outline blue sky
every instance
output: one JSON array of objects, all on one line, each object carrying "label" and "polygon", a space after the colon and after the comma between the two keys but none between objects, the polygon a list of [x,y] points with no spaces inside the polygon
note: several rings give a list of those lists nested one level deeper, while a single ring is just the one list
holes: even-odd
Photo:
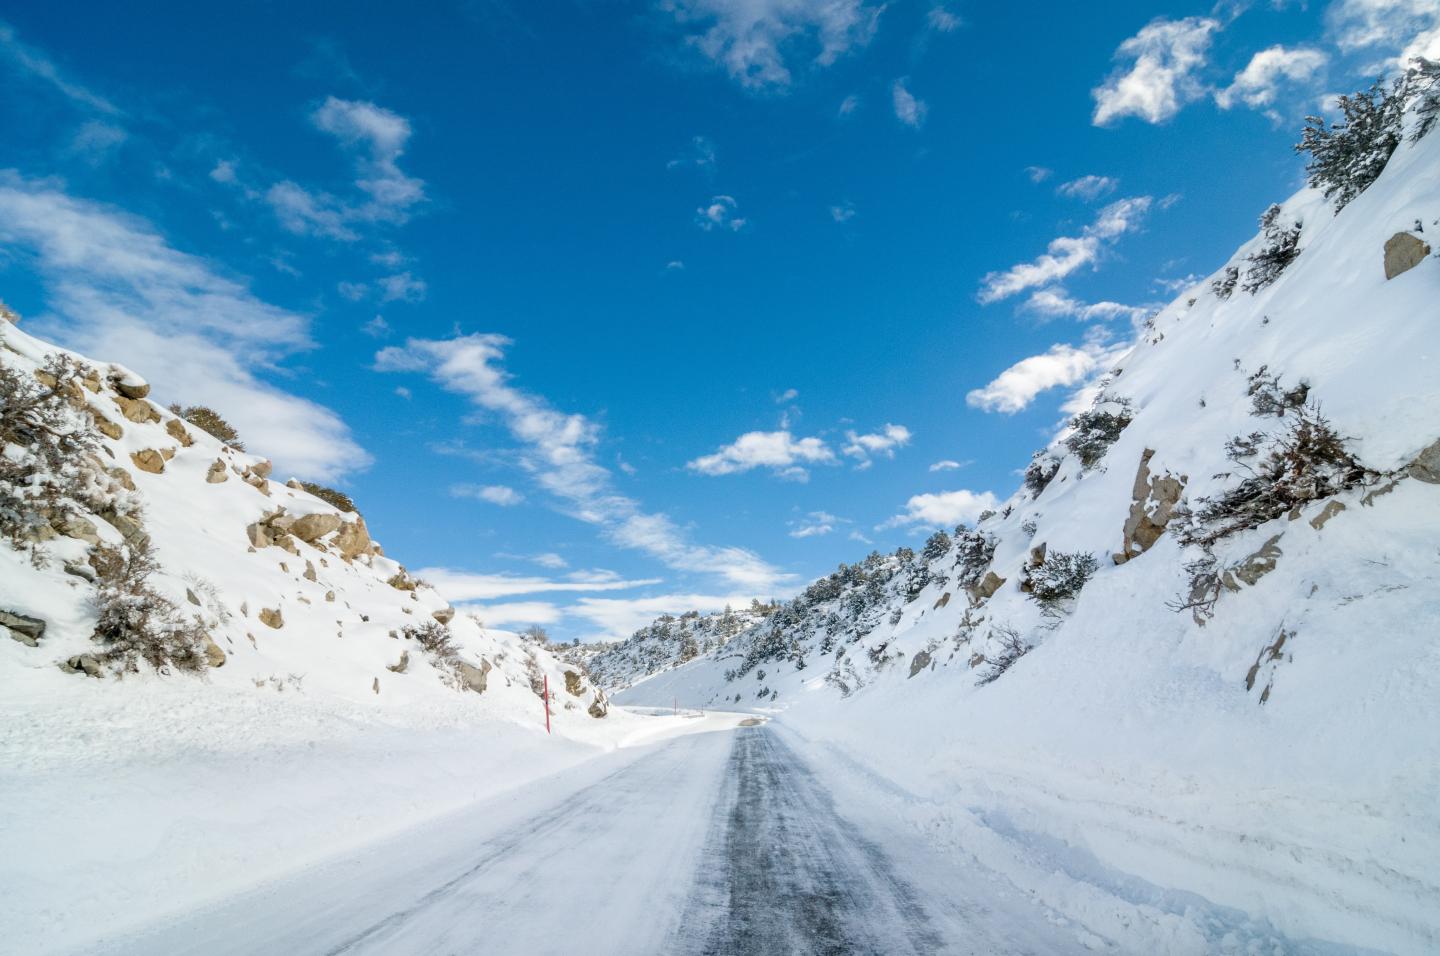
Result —
[{"label": "blue sky", "polygon": [[1327,3],[1037,5],[793,0],[507,3],[502,0],[411,4],[17,4],[0,25],[0,293],[38,332],[151,377],[160,399],[214,404],[283,472],[330,482],[352,492],[387,550],[501,627],[540,623],[563,638],[622,634],[659,613],[788,594],[838,563],[915,542],[1009,495],[1031,451],[1047,443],[1072,392],[1101,371],[1144,313],[1223,262],[1264,208],[1301,184],[1301,163],[1288,151],[1304,114],[1390,70],[1406,51],[1440,54],[1440,5],[1433,0],[1333,0]]}]

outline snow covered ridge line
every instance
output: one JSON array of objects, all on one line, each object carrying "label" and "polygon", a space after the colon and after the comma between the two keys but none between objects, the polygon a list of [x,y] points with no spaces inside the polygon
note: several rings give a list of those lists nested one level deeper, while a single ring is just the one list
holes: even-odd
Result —
[{"label": "snow covered ridge line", "polygon": [[[556,709],[590,718],[606,716],[608,704],[579,668],[561,663],[545,647],[507,632],[486,630],[385,554],[346,495],[314,484],[272,481],[270,462],[245,452],[233,430],[211,408],[163,408],[149,400],[151,385],[131,370],[66,352],[24,333],[11,312],[0,326],[0,627],[13,640],[0,645],[0,670],[19,672],[127,677],[191,673],[272,693],[296,689],[402,708],[421,700],[495,693],[495,685],[522,688],[530,720],[543,719],[539,696],[548,677],[559,697]],[[519,713],[519,699],[501,709]]]},{"label": "snow covered ridge line", "polygon": [[621,641],[576,646],[565,651],[566,658],[585,667],[591,678],[599,685],[614,690],[625,688],[656,673],[683,665],[699,656],[718,653],[737,635],[762,622],[778,609],[778,604],[764,604],[755,598],[750,607],[737,611],[731,608],[705,615],[692,611],[677,616],[665,615]]}]

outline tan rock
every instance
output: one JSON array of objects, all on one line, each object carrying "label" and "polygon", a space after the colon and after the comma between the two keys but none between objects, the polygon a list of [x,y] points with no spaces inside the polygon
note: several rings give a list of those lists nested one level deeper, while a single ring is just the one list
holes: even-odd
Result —
[{"label": "tan rock", "polygon": [[1240,584],[1236,581],[1253,587],[1262,578],[1273,570],[1283,552],[1277,545],[1282,536],[1278,534],[1268,539],[1260,548],[1237,564],[1225,570],[1220,577],[1226,588],[1232,591],[1240,591]]},{"label": "tan rock", "polygon": [[584,687],[582,677],[578,672],[571,670],[565,670],[564,675],[565,689],[570,695],[578,697],[583,695],[584,691]]},{"label": "tan rock", "polygon": [[448,625],[454,618],[456,613],[454,607],[447,607],[432,612],[432,616],[439,624]]},{"label": "tan rock", "polygon": [[333,603],[336,599],[335,592],[332,590],[326,592],[325,597],[325,601]]},{"label": "tan rock", "polygon": [[476,667],[461,660],[457,665],[457,673],[463,687],[477,693],[482,693],[487,689],[488,673],[492,670],[492,666],[488,660],[482,658],[480,666]]},{"label": "tan rock", "polygon": [[363,517],[358,517],[352,522],[342,522],[333,539],[332,543],[346,560],[350,560],[356,557],[369,552],[372,543]]},{"label": "tan rock", "polygon": [[150,391],[150,386],[132,373],[120,373],[112,376],[112,384],[116,391],[124,398],[135,400],[141,400],[146,398]]},{"label": "tan rock", "polygon": [[206,636],[203,651],[208,665],[213,668],[217,668],[222,667],[225,663],[227,658],[225,653],[211,638]]},{"label": "tan rock", "polygon": [[325,513],[317,513],[302,516],[294,520],[289,529],[291,534],[308,543],[313,543],[318,539],[337,530],[341,524],[341,520],[337,515]]},{"label": "tan rock", "polygon": [[273,463],[267,459],[250,465],[247,471],[253,475],[267,479],[270,477],[273,467]]},{"label": "tan rock", "polygon": [[911,663],[909,678],[913,678],[915,676],[931,664],[932,659],[931,654],[927,651],[921,650],[913,656]]},{"label": "tan rock", "polygon": [[206,477],[206,483],[222,483],[228,480],[228,475],[226,467],[222,459],[216,459],[207,470]]},{"label": "tan rock", "polygon": [[317,575],[316,570],[312,562],[306,559],[306,568],[302,576],[306,579],[313,582],[317,582]]},{"label": "tan rock", "polygon": [[1138,556],[1151,548],[1164,532],[1181,498],[1186,482],[1186,477],[1167,474],[1152,477],[1149,464],[1155,452],[1148,448],[1143,451],[1132,492],[1132,503],[1129,514],[1122,530],[1122,551],[1114,556],[1115,564],[1121,564]]},{"label": "tan rock", "polygon": [[160,450],[160,453],[163,459],[167,462],[173,460],[177,450],[172,447],[167,447]]},{"label": "tan rock", "polygon": [[265,548],[270,546],[271,542],[268,526],[262,522],[255,522],[246,527],[246,531],[249,542],[254,548]]},{"label": "tan rock", "polygon": [[150,403],[143,399],[130,399],[123,396],[115,396],[112,400],[120,409],[124,417],[128,420],[136,423],[157,422],[161,420],[161,416],[158,410]]},{"label": "tan rock", "polygon": [[94,412],[93,417],[97,430],[111,440],[119,440],[123,435],[123,428],[119,424],[112,421],[104,415]]},{"label": "tan rock", "polygon": [[965,587],[972,605],[977,605],[994,595],[1006,581],[992,570],[987,572],[978,584]]},{"label": "tan rock", "polygon": [[394,665],[387,665],[387,670],[399,674],[404,674],[408,668],[410,658],[408,650],[403,650],[399,662]]},{"label": "tan rock", "polygon": [[[1408,467],[1409,476],[1426,483],[1440,484],[1440,441],[1436,441],[1424,449]],[[1375,492],[1375,497],[1382,492]]]},{"label": "tan rock", "polygon": [[55,518],[50,522],[61,535],[83,541],[92,545],[98,545],[100,541],[95,524],[88,519],[78,514],[67,513]]},{"label": "tan rock", "polygon": [[596,698],[587,709],[587,713],[593,718],[602,719],[608,715],[608,701],[601,695],[597,692]]},{"label": "tan rock", "polygon": [[171,419],[166,422],[165,428],[168,434],[177,441],[179,442],[182,447],[190,447],[193,443],[193,439],[190,434],[181,423],[179,419]]},{"label": "tan rock", "polygon": [[131,458],[133,464],[140,470],[148,473],[157,474],[164,473],[165,460],[159,452],[153,449],[146,449],[138,452],[132,453]]},{"label": "tan rock", "polygon": [[258,615],[260,621],[264,624],[274,629],[278,629],[283,628],[284,624],[283,616],[280,609],[261,608]]},{"label": "tan rock", "polygon": [[1400,232],[1393,235],[1384,245],[1384,268],[1387,281],[1393,279],[1420,264],[1430,253],[1430,246],[1409,232]]},{"label": "tan rock", "polygon": [[129,472],[122,467],[115,466],[107,469],[107,474],[126,490],[133,491],[137,490],[132,477]]},{"label": "tan rock", "polygon": [[373,691],[377,696],[380,692],[380,684],[377,676],[373,681],[372,688]]},{"label": "tan rock", "polygon": [[1325,505],[1321,512],[1314,516],[1309,522],[1312,527],[1317,530],[1321,530],[1330,519],[1346,509],[1346,505],[1338,501],[1332,500]]}]

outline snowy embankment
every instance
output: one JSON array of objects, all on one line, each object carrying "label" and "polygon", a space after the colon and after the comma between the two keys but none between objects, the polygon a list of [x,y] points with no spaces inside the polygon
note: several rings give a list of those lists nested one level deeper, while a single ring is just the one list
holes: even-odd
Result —
[{"label": "snowy embankment", "polygon": [[[1440,952],[1440,504],[1440,257],[1440,133],[1402,143],[1380,177],[1338,214],[1316,190],[1303,190],[1279,207],[1277,221],[1295,226],[1299,252],[1273,283],[1250,292],[1234,285],[1274,237],[1261,234],[1158,314],[1093,394],[1128,416],[1093,464],[1056,441],[1053,476],[1022,489],[964,539],[991,547],[967,591],[959,547],[921,565],[890,558],[852,569],[840,598],[824,597],[736,638],[722,650],[616,694],[626,704],[765,708],[835,780],[866,788],[937,843],[968,855],[1103,940],[1133,952],[1231,952],[1277,940],[1285,951],[1333,952],[1335,947],[1413,954]],[[1203,510],[1262,468],[1262,456],[1232,442],[1282,450],[1322,414],[1356,463],[1342,483],[1295,454],[1286,461],[1297,503],[1204,540]],[[1044,607],[1031,587],[1056,554],[1094,554],[1098,568],[1069,595]],[[909,594],[900,582],[917,567],[923,587]],[[1393,269],[1392,249],[1424,249]],[[1196,566],[1208,556],[1216,575],[1208,586]]]}]

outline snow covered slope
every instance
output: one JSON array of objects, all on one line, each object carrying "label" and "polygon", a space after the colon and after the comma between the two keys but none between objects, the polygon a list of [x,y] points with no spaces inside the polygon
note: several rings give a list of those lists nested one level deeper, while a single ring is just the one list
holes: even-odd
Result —
[{"label": "snow covered slope", "polygon": [[1321,942],[1410,954],[1440,951],[1440,349],[1440,135],[1405,138],[1378,179],[1339,213],[1317,190],[1305,188],[1267,216],[1268,226],[1220,269],[1159,312],[1105,377],[1077,398],[1081,412],[1028,471],[1026,484],[975,528],[934,537],[920,554],[874,555],[823,580],[723,648],[617,695],[623,702],[704,706],[727,702],[780,711],[783,722],[889,796],[898,815],[991,866],[1086,927],[1149,952],[1238,952],[1276,934],[1324,952]]},{"label": "snow covered slope", "polygon": [[[0,952],[33,953],[68,947],[123,925],[192,905],[414,824],[658,732],[664,723],[614,711],[580,669],[516,634],[484,628],[383,553],[360,516],[272,477],[267,461],[227,445],[148,399],[149,385],[129,370],[65,352],[0,319],[0,688],[0,889],[7,916]],[[547,738],[541,691],[548,677],[555,735]]]},{"label": "snow covered slope", "polygon": [[623,688],[654,674],[679,666],[701,655],[718,653],[735,636],[764,620],[775,608],[755,600],[750,607],[736,611],[731,609],[704,615],[692,611],[679,616],[665,615],[621,641],[599,644],[580,645],[565,651],[567,658],[582,664],[595,682],[608,689]]}]

